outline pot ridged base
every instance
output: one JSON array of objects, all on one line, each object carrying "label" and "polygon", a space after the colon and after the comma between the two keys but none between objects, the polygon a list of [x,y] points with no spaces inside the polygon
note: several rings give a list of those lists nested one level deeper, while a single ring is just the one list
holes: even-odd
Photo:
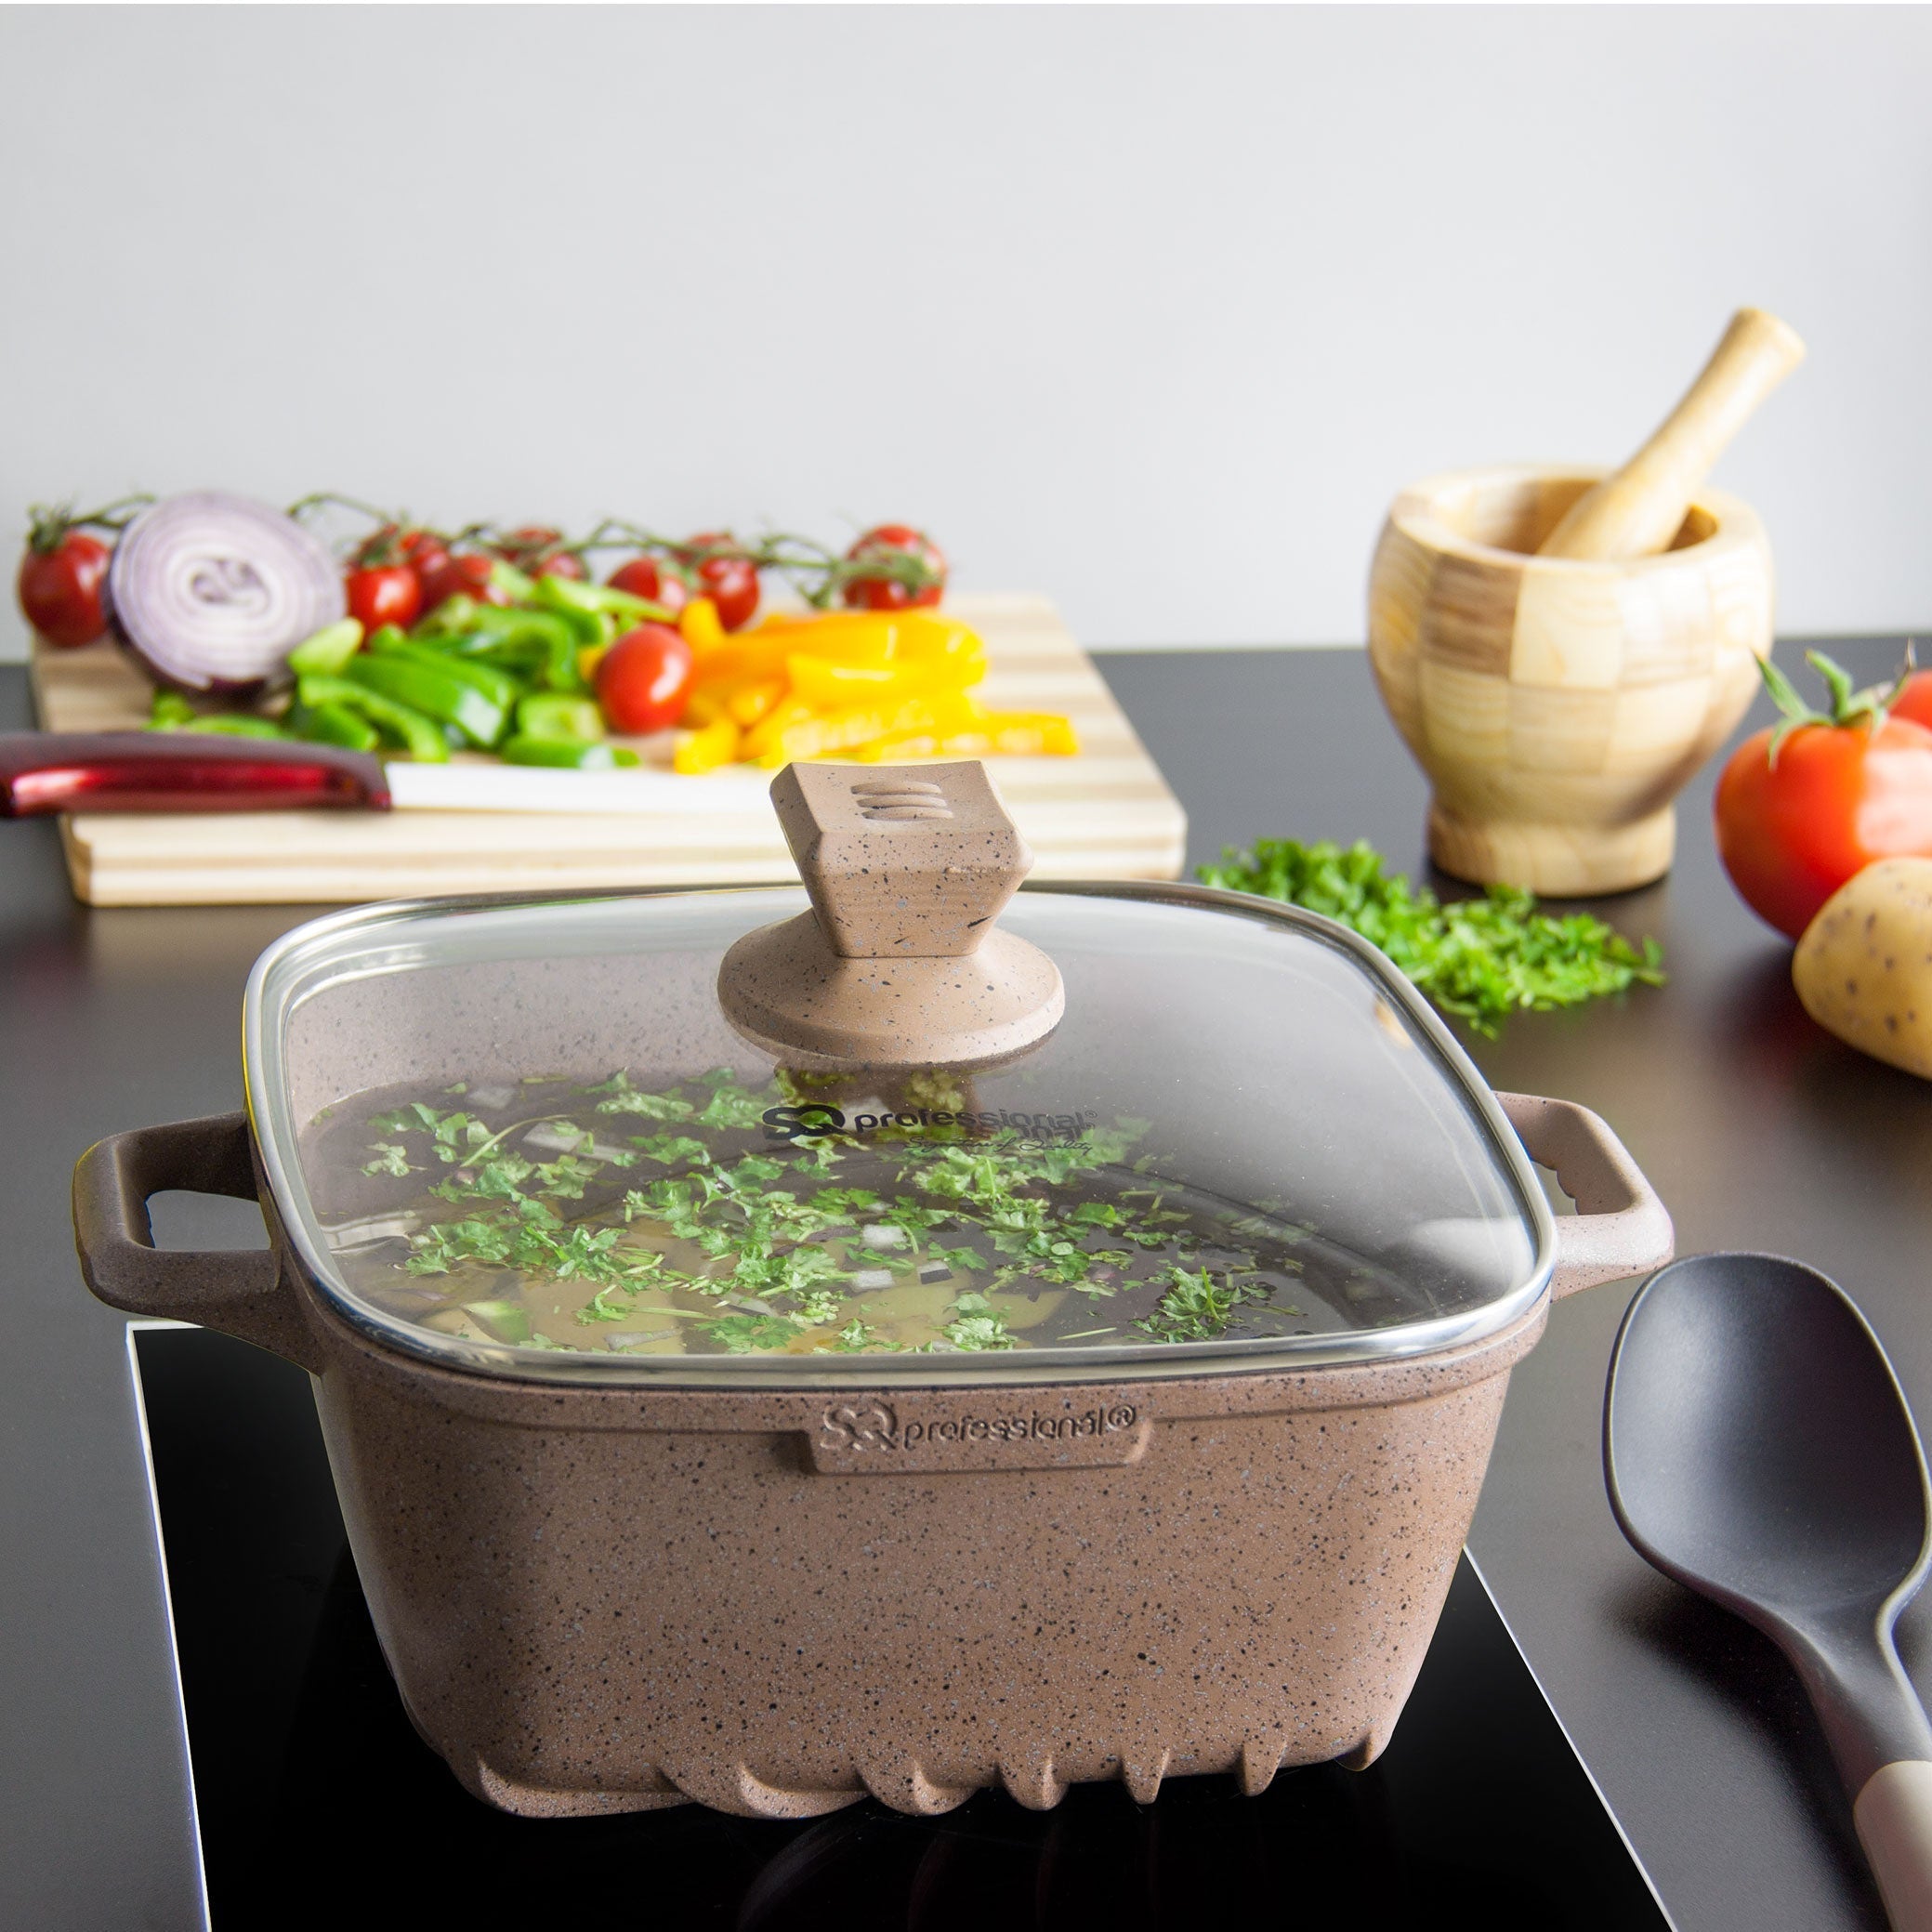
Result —
[{"label": "pot ridged base", "polygon": [[[1147,1803],[1168,1776],[1229,1772],[1256,1793],[1283,1767],[1373,1759],[1387,1743],[1432,1634],[1474,1509],[1511,1365],[1541,1331],[1542,1308],[1514,1332],[1455,1359],[1287,1376],[1119,1385],[1141,1403],[1138,1427],[1061,1452],[1071,1466],[905,1469],[829,1462],[799,1430],[716,1425],[735,1413],[755,1425],[780,1399],[489,1388],[354,1347],[322,1375],[320,1410],[357,1563],[391,1668],[417,1726],[472,1793],[501,1808],[532,1816],[586,1815],[696,1802],[742,1816],[807,1818],[871,1795],[907,1814],[940,1813],[989,1786],[1046,1809],[1074,1782],[1117,1779]],[[1078,1389],[1016,1391],[1034,1407],[1092,1400]],[[425,1375],[466,1387],[460,1406],[426,1400]]]}]

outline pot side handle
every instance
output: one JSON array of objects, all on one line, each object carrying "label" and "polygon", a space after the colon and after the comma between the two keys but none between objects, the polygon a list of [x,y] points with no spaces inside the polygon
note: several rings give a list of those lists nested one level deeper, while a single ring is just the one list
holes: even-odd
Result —
[{"label": "pot side handle", "polygon": [[72,1194],[73,1223],[83,1275],[92,1293],[110,1305],[138,1315],[191,1321],[234,1335],[316,1372],[320,1367],[319,1353],[276,1251],[177,1252],[155,1250],[147,1203],[153,1193],[176,1189],[258,1200],[246,1114],[238,1112],[122,1133],[89,1148],[75,1166]]},{"label": "pot side handle", "polygon": [[1557,1248],[1551,1295],[1558,1297],[1591,1285],[1649,1272],[1669,1261],[1675,1253],[1674,1228],[1663,1202],[1615,1134],[1596,1112],[1568,1100],[1498,1092],[1497,1101],[1532,1159],[1552,1170],[1577,1207],[1575,1216],[1557,1217]]}]

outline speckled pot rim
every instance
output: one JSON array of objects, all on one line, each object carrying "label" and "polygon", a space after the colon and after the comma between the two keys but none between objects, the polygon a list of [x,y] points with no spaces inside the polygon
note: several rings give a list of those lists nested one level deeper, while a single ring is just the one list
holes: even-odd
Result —
[{"label": "speckled pot rim", "polygon": [[293,1151],[296,1137],[281,1045],[291,1015],[303,1000],[347,977],[329,964],[353,942],[410,921],[509,908],[795,891],[782,885],[477,895],[388,901],[327,916],[295,928],[263,953],[251,972],[243,1001],[243,1053],[246,1101],[257,1159],[279,1232],[309,1291],[335,1315],[391,1350],[448,1371],[533,1384],[769,1391],[974,1386],[1021,1387],[1164,1381],[1186,1377],[1280,1373],[1412,1360],[1486,1342],[1514,1328],[1546,1300],[1555,1263],[1555,1221],[1524,1150],[1488,1084],[1433,1008],[1382,953],[1338,921],[1260,897],[1180,882],[1058,881],[1022,887],[1027,893],[1148,901],[1281,925],[1347,954],[1428,1044],[1484,1128],[1532,1237],[1533,1265],[1515,1289],[1467,1312],[1382,1329],[1295,1338],[951,1354],[938,1376],[931,1357],[612,1357],[511,1348],[438,1335],[355,1302],[309,1233],[306,1192]]}]

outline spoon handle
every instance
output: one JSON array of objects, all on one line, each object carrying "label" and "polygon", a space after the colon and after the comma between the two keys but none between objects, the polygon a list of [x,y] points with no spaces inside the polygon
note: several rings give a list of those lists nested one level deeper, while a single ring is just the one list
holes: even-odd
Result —
[{"label": "spoon handle", "polygon": [[1878,1886],[1893,1932],[1932,1932],[1932,1762],[1910,1760],[1887,1763],[1872,1775],[1855,1799],[1855,1826]]}]

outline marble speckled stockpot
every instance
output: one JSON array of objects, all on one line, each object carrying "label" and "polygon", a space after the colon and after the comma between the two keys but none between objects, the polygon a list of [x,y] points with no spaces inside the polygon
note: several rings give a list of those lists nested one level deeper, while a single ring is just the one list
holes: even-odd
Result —
[{"label": "marble speckled stockpot", "polygon": [[[1385,1745],[1422,1662],[1473,1514],[1511,1369],[1541,1334],[1551,1295],[1653,1267],[1671,1253],[1670,1220],[1608,1127],[1581,1107],[1482,1090],[1536,1158],[1556,1170],[1580,1212],[1557,1220],[1544,1285],[1504,1326],[1402,1356],[1249,1369],[1159,1358],[988,1376],[847,1363],[838,1383],[547,1381],[429,1360],[341,1313],[302,1252],[247,1116],[237,1114],[123,1134],[90,1150],[75,1170],[76,1234],[88,1286],[120,1308],[201,1322],[265,1347],[309,1369],[356,1564],[392,1673],[418,1729],[474,1794],[526,1816],[581,1815],[697,1802],[752,1816],[807,1817],[873,1794],[901,1811],[939,1812],[995,1783],[1030,1807],[1051,1807],[1071,1781],[1118,1777],[1144,1802],[1168,1775],[1231,1771],[1255,1793],[1284,1765],[1371,1761]],[[151,1247],[146,1201],[169,1188],[260,1199],[272,1241],[269,1253],[166,1254]],[[1200,888],[1123,888],[1222,905]],[[1382,961],[1390,997],[1420,1005]]]}]

